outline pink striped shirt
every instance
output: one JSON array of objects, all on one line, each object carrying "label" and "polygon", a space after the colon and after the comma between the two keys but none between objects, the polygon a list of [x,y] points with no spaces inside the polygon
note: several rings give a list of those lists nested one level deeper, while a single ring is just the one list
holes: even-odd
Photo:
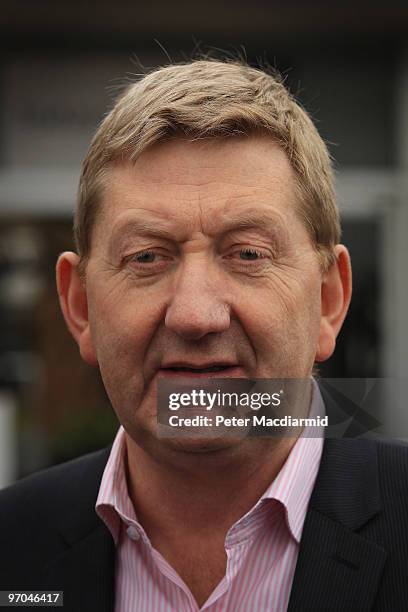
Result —
[{"label": "pink striped shirt", "polygon": [[[266,611],[283,612],[287,609],[306,512],[319,467],[323,444],[322,436],[310,438],[303,435],[298,439],[284,465],[276,478],[252,509],[232,526],[227,533],[225,544],[227,559],[226,574],[201,608],[197,604],[190,590],[173,568],[151,544],[142,526],[138,521],[128,491],[124,467],[125,435],[122,426],[116,436],[103,476],[96,504],[96,511],[112,533],[116,547],[115,612],[199,612],[239,612]],[[310,415],[324,414],[324,407],[318,387],[314,384],[313,398]]]}]

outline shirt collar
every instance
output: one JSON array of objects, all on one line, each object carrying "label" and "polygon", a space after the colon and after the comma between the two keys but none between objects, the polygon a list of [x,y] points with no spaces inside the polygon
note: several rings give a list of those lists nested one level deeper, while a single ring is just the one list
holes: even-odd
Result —
[{"label": "shirt collar", "polygon": [[[319,432],[317,428],[313,428],[313,437],[308,437],[307,428],[300,435],[279,473],[259,501],[257,505],[265,500],[276,500],[280,502],[285,510],[285,514],[287,525],[293,537],[299,544],[308,506],[319,468],[323,446],[323,426]],[[309,414],[309,418],[325,415],[324,403],[318,386],[315,380],[312,380],[312,399]]]},{"label": "shirt collar", "polygon": [[133,505],[130,499],[127,485],[125,465],[126,448],[125,433],[124,427],[120,426],[113,443],[109,458],[104,471],[95,507],[96,512],[105,523],[110,530],[114,539],[116,546],[118,543],[121,520],[128,525],[136,523],[137,521]]}]

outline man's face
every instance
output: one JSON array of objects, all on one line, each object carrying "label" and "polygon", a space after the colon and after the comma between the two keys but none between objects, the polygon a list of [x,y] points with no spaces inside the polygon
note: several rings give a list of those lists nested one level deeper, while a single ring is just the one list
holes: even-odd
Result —
[{"label": "man's face", "polygon": [[321,291],[322,279],[318,258],[307,232],[296,211],[295,177],[284,151],[269,138],[251,137],[190,142],[181,139],[157,145],[142,154],[135,164],[123,163],[112,167],[93,232],[91,253],[86,273],[86,288],[90,338],[86,359],[98,362],[107,392],[121,422],[134,440],[142,442],[144,436],[156,436],[156,384],[159,376],[199,375],[203,377],[302,378],[310,375],[318,348],[321,317]]}]

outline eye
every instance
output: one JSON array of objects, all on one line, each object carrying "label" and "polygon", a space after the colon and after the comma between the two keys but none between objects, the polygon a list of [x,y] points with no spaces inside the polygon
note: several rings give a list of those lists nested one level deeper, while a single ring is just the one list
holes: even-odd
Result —
[{"label": "eye", "polygon": [[228,249],[224,257],[232,268],[243,273],[252,273],[259,272],[265,269],[271,261],[273,257],[272,252],[268,249],[261,249],[243,244],[237,244]]},{"label": "eye", "polygon": [[241,249],[239,252],[240,259],[246,261],[255,261],[263,257],[262,253],[259,251],[255,249],[245,248],[246,249]]},{"label": "eye", "polygon": [[157,254],[154,252],[150,250],[146,250],[138,253],[132,256],[131,260],[137,263],[142,264],[154,263],[156,260]]},{"label": "eye", "polygon": [[149,276],[153,274],[158,274],[165,271],[171,263],[172,258],[168,252],[161,249],[153,248],[155,249],[144,249],[124,258],[124,264],[134,273],[141,276]]}]

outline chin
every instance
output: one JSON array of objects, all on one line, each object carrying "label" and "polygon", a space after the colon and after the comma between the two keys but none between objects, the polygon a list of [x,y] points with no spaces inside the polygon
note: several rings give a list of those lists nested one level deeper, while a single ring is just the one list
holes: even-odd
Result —
[{"label": "chin", "polygon": [[223,451],[236,448],[246,437],[230,436],[218,437],[198,436],[185,437],[159,438],[159,441],[163,447],[182,453],[187,453],[205,455],[217,454]]}]

